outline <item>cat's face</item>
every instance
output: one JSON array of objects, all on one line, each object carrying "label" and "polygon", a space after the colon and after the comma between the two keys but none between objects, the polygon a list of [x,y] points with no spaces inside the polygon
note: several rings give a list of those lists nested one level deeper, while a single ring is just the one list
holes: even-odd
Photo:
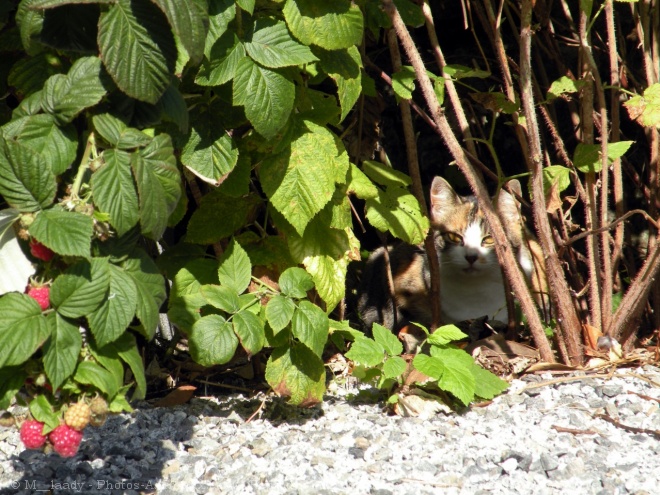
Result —
[{"label": "cat's face", "polygon": [[[459,196],[443,178],[435,177],[431,190],[431,222],[439,237],[441,269],[454,271],[466,276],[482,276],[486,273],[495,273],[499,275],[500,270],[494,244],[494,240],[489,231],[487,223],[474,196]],[[515,199],[507,191],[502,191],[497,202],[499,214],[505,222],[505,228],[509,215],[519,216]]]}]

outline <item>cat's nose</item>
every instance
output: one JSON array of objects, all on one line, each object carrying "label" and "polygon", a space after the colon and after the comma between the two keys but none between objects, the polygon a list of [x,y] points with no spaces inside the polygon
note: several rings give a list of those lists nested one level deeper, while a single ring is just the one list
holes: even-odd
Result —
[{"label": "cat's nose", "polygon": [[472,265],[477,261],[478,257],[479,256],[471,254],[467,254],[466,253],[465,258],[470,265]]}]

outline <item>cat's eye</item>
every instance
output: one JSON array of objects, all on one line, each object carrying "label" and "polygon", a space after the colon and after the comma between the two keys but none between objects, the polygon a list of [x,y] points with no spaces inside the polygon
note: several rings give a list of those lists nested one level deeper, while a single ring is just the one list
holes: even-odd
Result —
[{"label": "cat's eye", "polygon": [[488,235],[489,236],[485,236],[482,240],[482,246],[486,247],[490,247],[494,245],[494,240],[492,236]]},{"label": "cat's eye", "polygon": [[457,244],[462,244],[463,240],[462,236],[456,233],[452,232],[446,232],[444,235],[446,239],[447,240],[452,243]]}]

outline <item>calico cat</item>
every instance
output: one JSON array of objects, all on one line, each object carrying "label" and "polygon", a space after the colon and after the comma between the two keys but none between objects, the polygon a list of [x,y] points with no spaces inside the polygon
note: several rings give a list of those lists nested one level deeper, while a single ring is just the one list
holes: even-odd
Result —
[{"label": "calico cat", "polygon": [[[503,276],[494,247],[494,239],[489,233],[485,219],[474,196],[459,196],[444,178],[435,177],[430,192],[430,217],[440,264],[440,295],[442,324],[455,323],[484,316],[506,322],[508,317]],[[421,246],[400,244],[388,248],[393,286],[393,300],[390,293],[383,247],[377,250],[370,256],[363,273],[358,302],[358,313],[368,330],[376,321],[394,331],[412,321],[428,326],[432,320],[430,297],[430,272],[425,251]],[[495,206],[516,254],[517,260],[536,294],[547,293],[545,286],[545,269],[539,245],[523,225],[518,202],[513,195],[502,189],[494,201]],[[520,195],[520,184],[515,180],[508,183],[510,189]]]}]

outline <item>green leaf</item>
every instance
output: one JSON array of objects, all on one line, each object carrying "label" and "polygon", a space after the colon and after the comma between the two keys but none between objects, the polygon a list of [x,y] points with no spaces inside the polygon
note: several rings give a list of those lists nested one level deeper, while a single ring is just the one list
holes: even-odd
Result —
[{"label": "green leaf", "polygon": [[154,104],[158,101],[169,85],[177,56],[175,43],[170,29],[161,11],[152,3],[143,1],[119,0],[106,11],[102,13],[99,22],[98,44],[105,67],[119,88],[132,98]]},{"label": "green leaf", "polygon": [[140,221],[143,234],[152,239],[160,239],[168,223],[169,217],[174,210],[182,193],[181,178],[176,165],[176,160],[170,137],[166,134],[160,134],[153,139],[150,144],[132,155],[131,164],[136,182],[139,198]]},{"label": "green leaf", "polygon": [[138,198],[136,189],[131,172],[131,154],[120,150],[108,149],[103,152],[103,165],[93,173],[91,183],[94,201],[101,211],[110,214],[110,223],[116,230],[118,235],[122,236],[135,226],[139,220]]},{"label": "green leaf", "polygon": [[367,218],[372,225],[382,232],[388,231],[396,237],[414,245],[422,243],[429,228],[429,221],[421,212],[417,199],[405,189],[398,187],[390,187],[385,191],[379,190],[378,197],[366,200]]},{"label": "green leaf", "polygon": [[425,17],[420,6],[415,3],[408,0],[393,0],[399,12],[404,23],[409,26],[416,27],[424,25],[425,21]]},{"label": "green leaf", "polygon": [[297,117],[305,120],[309,120],[324,126],[328,124],[335,125],[339,124],[340,110],[335,97],[336,96],[304,86],[296,86],[296,107],[298,111]]},{"label": "green leaf", "polygon": [[459,329],[456,325],[451,324],[449,325],[444,325],[436,329],[427,339],[428,343],[435,345],[445,345],[453,341],[461,340],[469,337]]},{"label": "green leaf", "polygon": [[48,321],[50,328],[50,337],[44,346],[44,353],[43,357],[45,372],[54,391],[58,389],[66,379],[72,375],[76,367],[82,345],[82,338],[80,332],[79,327],[57,313],[51,313],[48,317]]},{"label": "green leaf", "polygon": [[194,259],[188,263],[175,274],[171,294],[170,303],[180,297],[191,295],[197,296],[196,302],[197,306],[202,306],[208,303],[201,293],[201,289],[202,285],[218,284],[217,270],[218,266],[215,260],[202,258],[198,259]]},{"label": "green leaf", "polygon": [[476,385],[475,376],[472,372],[472,367],[474,364],[472,357],[464,351],[459,349],[448,349],[442,352],[441,359],[444,367],[444,371],[438,382],[438,386],[442,389],[451,393],[459,399],[464,405],[468,405],[474,398]]},{"label": "green leaf", "polygon": [[93,218],[77,212],[52,208],[40,212],[29,227],[30,234],[53,251],[64,256],[70,256],[89,257],[93,232]]},{"label": "green leaf", "polygon": [[348,0],[335,0],[331,2],[320,2],[316,0],[287,0],[283,12],[287,24],[293,35],[306,45],[314,44],[330,50],[345,48],[361,43],[363,31],[363,18],[359,7]]},{"label": "green leaf", "polygon": [[22,117],[5,124],[2,128],[2,134],[7,140],[13,139],[20,144],[26,146],[39,154],[42,160],[48,164],[53,174],[59,175],[66,171],[75,159],[78,145],[76,132],[70,125],[59,127],[52,116],[47,114],[41,114],[30,116]]},{"label": "green leaf", "polygon": [[547,91],[547,99],[550,100],[554,99],[562,95],[573,93],[580,91],[586,82],[582,80],[576,80],[572,79],[567,76],[563,76],[552,82]]},{"label": "green leaf", "polygon": [[345,354],[347,358],[359,364],[369,367],[375,367],[382,363],[385,357],[385,349],[382,345],[367,337],[361,337],[355,339],[349,351]]},{"label": "green leaf", "polygon": [[219,364],[224,364],[230,361],[236,351],[239,341],[235,334],[231,323],[227,321],[219,315],[209,315],[202,318],[195,323],[188,341],[191,355],[194,361],[202,365],[207,367]]},{"label": "green leaf", "polygon": [[415,89],[415,85],[416,75],[413,66],[402,66],[400,70],[392,74],[392,88],[398,97],[404,100],[408,100],[412,99],[412,94]]},{"label": "green leaf", "polygon": [[228,31],[221,35],[211,49],[207,59],[205,59],[198,72],[195,82],[202,86],[218,86],[234,79],[239,61],[246,56],[245,48],[233,31]]},{"label": "green leaf", "polygon": [[82,384],[94,386],[109,398],[113,398],[117,394],[119,387],[113,374],[109,371],[95,362],[89,361],[84,361],[78,365],[74,378],[75,381]]},{"label": "green leaf", "polygon": [[33,212],[51,205],[55,197],[56,191],[56,179],[49,166],[37,152],[12,140],[6,141],[0,138],[0,194],[8,204],[22,212]]},{"label": "green leaf", "polygon": [[256,64],[250,58],[244,57],[238,62],[233,87],[233,99],[234,105],[244,105],[246,116],[252,124],[257,132],[267,139],[273,138],[285,125],[293,108],[295,96],[295,87],[293,82],[279,73]]},{"label": "green leaf", "polygon": [[323,351],[328,336],[329,328],[329,321],[327,316],[324,311],[317,306],[306,300],[304,300],[299,303],[298,307],[294,312],[291,322],[292,333],[299,341],[311,349],[314,353],[320,357]]},{"label": "green leaf", "polygon": [[87,315],[91,331],[98,346],[102,347],[119,338],[130,324],[136,312],[138,297],[137,289],[132,277],[116,266],[110,264],[109,269],[110,279],[108,297],[98,309]]},{"label": "green leaf", "polygon": [[251,356],[256,354],[263,348],[265,341],[264,321],[260,317],[249,311],[244,310],[233,315],[232,321],[234,331],[238,337],[242,346],[247,352]]},{"label": "green leaf", "polygon": [[234,0],[209,0],[208,16],[209,26],[205,42],[204,54],[211,59],[210,53],[214,44],[227,30],[228,25],[236,17],[236,5]]},{"label": "green leaf", "polygon": [[304,269],[297,267],[292,267],[287,269],[280,275],[279,282],[280,289],[283,294],[292,298],[301,299],[307,297],[307,291],[311,290],[314,286],[312,278]]},{"label": "green leaf", "polygon": [[475,390],[474,395],[483,399],[491,399],[506,390],[509,384],[504,380],[501,379],[494,374],[475,363],[469,368],[475,379]]},{"label": "green leaf", "polygon": [[56,278],[50,290],[51,303],[61,315],[72,318],[78,318],[89,314],[96,310],[107,297],[110,283],[109,261],[104,258],[93,258],[89,260],[83,260],[70,267],[61,275]]},{"label": "green leaf", "polygon": [[20,29],[20,35],[23,46],[29,55],[35,55],[43,49],[39,39],[43,26],[44,12],[33,10],[30,7],[35,0],[24,0],[19,3],[16,15],[16,21]]},{"label": "green leaf", "polygon": [[376,342],[383,346],[383,347],[389,356],[399,356],[403,351],[403,346],[395,334],[390,330],[377,323],[372,326],[372,331],[374,339]]},{"label": "green leaf", "polygon": [[305,268],[312,276],[318,294],[322,298],[326,305],[327,310],[330,311],[342,300],[345,294],[346,273],[349,260],[348,257],[343,257],[337,260],[330,256],[326,255],[307,256],[303,261]]},{"label": "green leaf", "polygon": [[339,176],[345,176],[349,164],[347,155],[343,147],[339,148],[334,135],[328,130],[311,122],[304,122],[309,132],[305,132],[291,143],[290,148],[262,162],[259,173],[261,184],[271,203],[294,227],[301,236],[309,222],[331,199],[335,190],[335,183]]},{"label": "green leaf", "polygon": [[54,411],[52,405],[45,394],[40,394],[33,399],[29,404],[29,409],[32,416],[36,420],[45,424],[44,427],[41,432],[46,434],[56,428],[59,424],[59,417]]},{"label": "green leaf", "polygon": [[266,306],[266,317],[269,324],[275,334],[279,333],[283,329],[289,324],[296,308],[295,303],[290,298],[280,295],[274,295],[268,302]]},{"label": "green leaf", "polygon": [[[17,92],[24,96],[28,96],[32,95],[38,103],[39,110],[41,110],[41,93],[39,93],[48,78],[63,71],[67,67],[63,67],[62,61],[51,53],[41,52],[35,56],[18,60],[12,67],[9,73],[7,81],[8,84],[15,87]],[[30,11],[30,15],[34,16],[36,13]],[[20,116],[16,113],[14,117]]]},{"label": "green leaf", "polygon": [[113,146],[122,149],[128,150],[145,146],[150,142],[152,138],[138,129],[128,127],[127,124],[120,119],[108,113],[93,116],[93,123],[94,127],[104,140]]},{"label": "green leaf", "polygon": [[178,0],[152,0],[166,16],[174,34],[178,37],[190,57],[192,65],[195,65],[202,59],[207,29],[205,26],[205,14],[197,3],[193,1],[182,6]]},{"label": "green leaf", "polygon": [[203,197],[198,207],[193,213],[188,225],[186,240],[191,243],[206,244],[213,244],[232,235],[246,225],[250,216],[261,202],[260,198],[256,195],[251,194],[238,198],[228,196],[224,194],[222,189],[215,189]]},{"label": "green leaf", "polygon": [[436,380],[440,379],[444,373],[445,369],[442,359],[434,356],[429,356],[425,354],[417,354],[414,358],[412,363],[414,368],[424,374]]},{"label": "green leaf", "polygon": [[29,4],[29,8],[34,10],[41,9],[47,9],[64,5],[71,4],[110,4],[115,3],[116,0],[32,0]]},{"label": "green leaf", "polygon": [[363,163],[363,171],[370,180],[377,184],[385,186],[392,186],[405,187],[411,185],[412,182],[409,176],[396,170],[391,167],[375,161],[365,160]]},{"label": "green leaf", "polygon": [[53,115],[58,122],[63,123],[71,122],[80,112],[97,104],[107,93],[100,59],[96,57],[84,57],[76,60],[71,67],[67,75],[57,74],[47,80],[42,91],[41,104],[45,111]]},{"label": "green leaf", "polygon": [[279,347],[274,350],[267,362],[265,377],[267,382],[279,396],[288,397],[291,404],[310,407],[321,402],[325,391],[325,369],[322,360],[307,347],[301,344],[294,344],[290,347]]},{"label": "green leaf", "polygon": [[12,403],[16,394],[23,386],[27,377],[27,375],[22,366],[17,366],[13,367],[0,367],[0,410],[7,410]]},{"label": "green leaf", "polygon": [[481,79],[490,77],[491,73],[480,69],[475,69],[458,64],[453,64],[447,65],[443,68],[443,73],[452,77],[452,79],[461,79],[470,77],[483,78]]},{"label": "green leaf", "polygon": [[583,143],[579,143],[574,151],[573,162],[577,169],[585,173],[592,172],[598,173],[602,167],[602,163],[600,153],[601,146],[598,144],[592,144],[588,145]]},{"label": "green leaf", "polygon": [[234,289],[238,294],[242,294],[247,288],[251,280],[251,271],[252,267],[248,256],[244,249],[234,239],[230,244],[219,260],[218,276],[221,284]]},{"label": "green leaf", "polygon": [[251,15],[253,14],[255,6],[255,0],[236,0],[236,3],[239,7],[247,12]]},{"label": "green leaf", "polygon": [[347,182],[347,192],[350,194],[354,194],[361,199],[370,199],[378,197],[378,189],[368,177],[358,167],[351,163],[348,173]]},{"label": "green leaf", "polygon": [[139,250],[134,253],[133,257],[125,261],[122,266],[126,272],[130,275],[134,282],[138,293],[136,315],[142,325],[148,339],[152,339],[159,321],[159,309],[166,298],[165,281],[152,259],[143,251]]},{"label": "green leaf", "polygon": [[130,368],[136,383],[136,389],[131,400],[143,400],[146,394],[147,386],[144,370],[144,366],[138,345],[135,338],[131,333],[125,332],[117,340],[110,344],[118,355]]},{"label": "green leaf", "polygon": [[318,60],[309,47],[298,43],[292,38],[284,22],[268,18],[256,19],[251,37],[245,43],[245,48],[249,56],[256,62],[265,67],[275,68],[305,64]]},{"label": "green leaf", "polygon": [[406,371],[407,365],[405,360],[399,356],[395,356],[389,358],[384,362],[382,370],[384,379],[395,379],[399,377]]},{"label": "green leaf", "polygon": [[237,292],[232,288],[227,286],[209,285],[202,285],[200,288],[201,294],[209,305],[229,313],[236,313],[240,308],[239,300]]},{"label": "green leaf", "polygon": [[8,293],[0,298],[0,368],[22,364],[29,359],[36,350],[40,348],[49,337],[50,329],[40,307],[36,301],[27,295],[15,293]]},{"label": "green leaf", "polygon": [[608,143],[607,152],[608,160],[613,161],[623,156],[628,150],[635,141],[621,141],[619,142],[612,142]]},{"label": "green leaf", "polygon": [[559,165],[554,165],[543,168],[543,178],[544,190],[546,193],[551,189],[554,184],[557,184],[558,192],[561,192],[568,188],[571,184],[570,173],[571,175],[571,170],[567,167]]},{"label": "green leaf", "polygon": [[233,138],[228,135],[223,128],[218,126],[216,122],[211,122],[209,118],[203,119],[196,118],[187,141],[183,148],[181,155],[181,162],[198,177],[208,183],[215,185],[220,184],[234,168],[237,162],[239,153]]},{"label": "green leaf", "polygon": [[624,103],[631,118],[637,121],[640,125],[648,127],[656,127],[660,126],[660,83],[654,83],[644,90],[643,95],[638,95],[634,96]]},{"label": "green leaf", "polygon": [[362,61],[359,51],[356,46],[352,46],[347,49],[328,51],[321,48],[314,49],[314,53],[319,57],[321,68],[336,82],[338,89],[338,93],[341,110],[340,121],[344,120],[348,113],[353,107],[360,95],[362,90]]}]

